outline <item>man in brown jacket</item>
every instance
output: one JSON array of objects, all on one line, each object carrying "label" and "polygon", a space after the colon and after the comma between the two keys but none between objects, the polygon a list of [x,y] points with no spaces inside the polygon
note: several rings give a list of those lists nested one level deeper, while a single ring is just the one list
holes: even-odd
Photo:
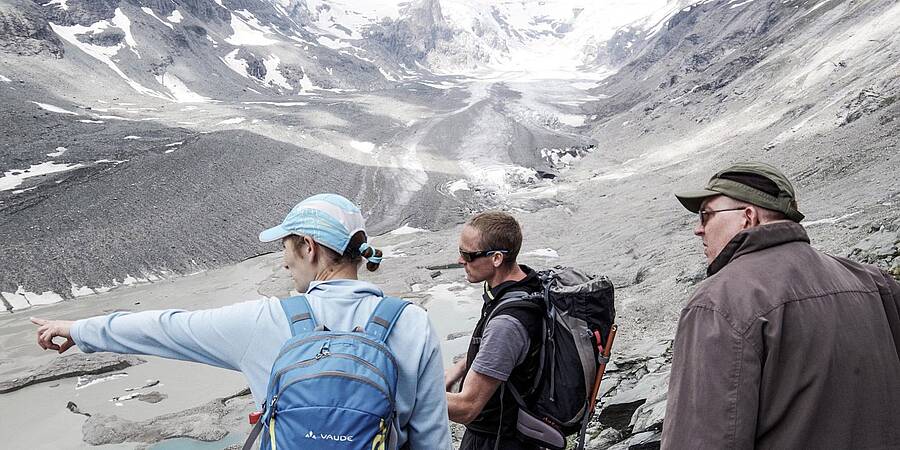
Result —
[{"label": "man in brown jacket", "polygon": [[703,191],[675,195],[686,208],[700,215],[695,234],[701,237],[709,264],[705,279],[682,312],[677,329],[662,442],[663,449],[699,449],[900,448],[900,284],[877,268],[821,253],[810,246],[789,180],[775,168],[764,164],[742,162],[715,174]]}]

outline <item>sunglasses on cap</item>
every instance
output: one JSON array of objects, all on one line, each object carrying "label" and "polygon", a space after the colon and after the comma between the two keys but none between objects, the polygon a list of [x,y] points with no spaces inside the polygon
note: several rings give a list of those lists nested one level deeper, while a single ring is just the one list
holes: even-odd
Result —
[{"label": "sunglasses on cap", "polygon": [[496,253],[507,254],[509,250],[489,250],[468,252],[461,249],[459,249],[459,253],[463,260],[467,262],[471,262],[476,259]]}]

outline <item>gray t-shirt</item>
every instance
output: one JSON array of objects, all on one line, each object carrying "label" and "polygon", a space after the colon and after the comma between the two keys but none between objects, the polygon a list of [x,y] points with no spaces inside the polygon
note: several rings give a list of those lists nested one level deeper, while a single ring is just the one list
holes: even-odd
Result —
[{"label": "gray t-shirt", "polygon": [[507,381],[514,368],[525,360],[530,344],[530,340],[527,330],[521,322],[512,316],[503,314],[492,318],[485,326],[478,352],[472,364],[472,369],[478,373],[500,381]]}]

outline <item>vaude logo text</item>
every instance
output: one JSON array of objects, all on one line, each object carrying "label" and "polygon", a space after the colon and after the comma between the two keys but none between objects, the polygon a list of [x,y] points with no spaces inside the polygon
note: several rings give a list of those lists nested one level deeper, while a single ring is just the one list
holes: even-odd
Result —
[{"label": "vaude logo text", "polygon": [[329,440],[337,442],[353,442],[353,435],[337,435],[321,433],[317,434],[310,430],[305,436],[305,438],[317,440],[318,439]]}]

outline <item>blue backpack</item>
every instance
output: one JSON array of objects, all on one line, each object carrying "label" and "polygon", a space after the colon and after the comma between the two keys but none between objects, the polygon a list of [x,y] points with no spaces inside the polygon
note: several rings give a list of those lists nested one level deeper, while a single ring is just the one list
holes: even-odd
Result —
[{"label": "blue backpack", "polygon": [[386,296],[379,303],[363,330],[358,327],[350,332],[335,332],[317,324],[305,296],[301,295],[280,301],[291,326],[292,337],[284,344],[273,365],[263,410],[243,449],[250,450],[258,435],[262,433],[260,449],[296,449],[391,450],[397,447],[397,424],[395,400],[398,376],[397,360],[386,344],[387,339],[401,313],[410,302]]}]

